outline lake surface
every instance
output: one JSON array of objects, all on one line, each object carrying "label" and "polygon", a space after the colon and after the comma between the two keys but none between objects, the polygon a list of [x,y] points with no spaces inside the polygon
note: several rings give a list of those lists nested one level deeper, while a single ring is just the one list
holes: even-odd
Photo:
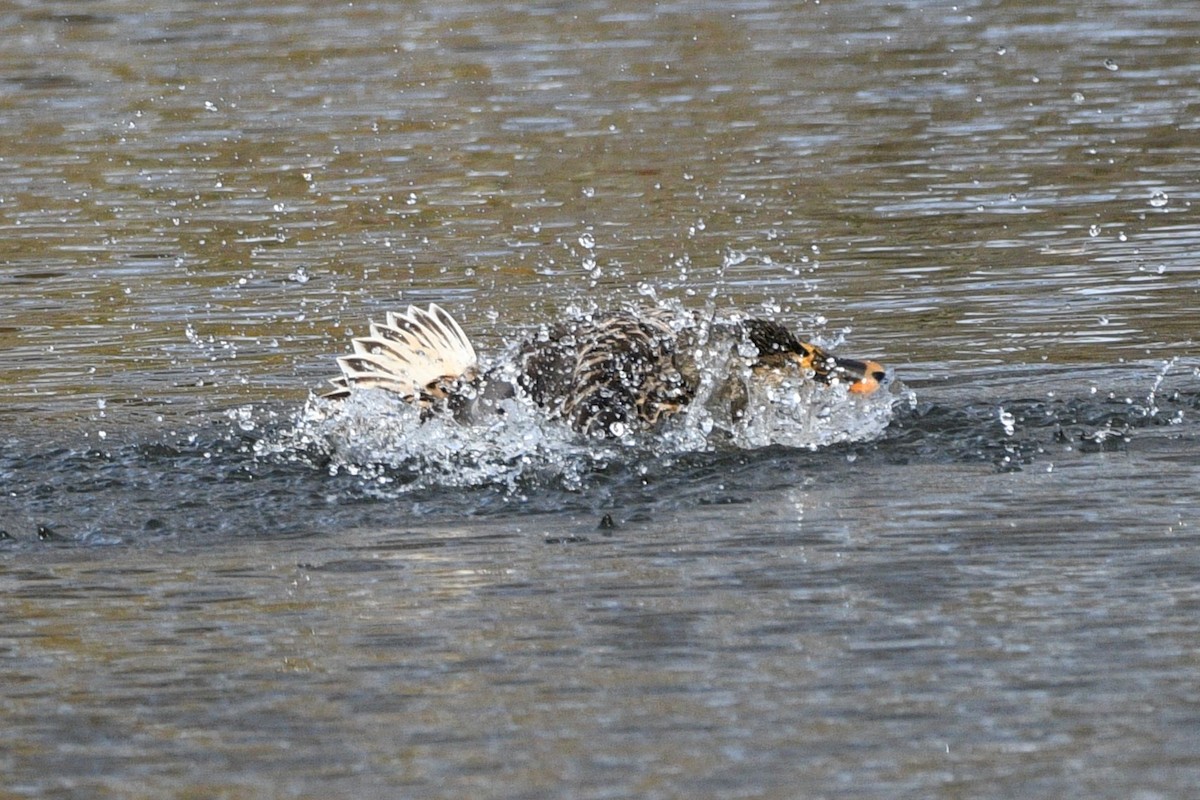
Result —
[{"label": "lake surface", "polygon": [[[13,2],[0,11],[0,747],[0,797],[542,798],[1189,797],[1200,782],[1200,350],[1196,309],[1200,301],[1200,8],[1190,3],[838,2],[194,3]],[[538,430],[527,452],[413,427],[448,458],[389,463],[397,437],[333,446],[310,412],[350,338],[387,311],[432,301],[452,310],[484,353],[501,353],[541,323],[574,311],[634,302],[757,313],[895,370],[887,428],[798,447],[605,447]]]}]

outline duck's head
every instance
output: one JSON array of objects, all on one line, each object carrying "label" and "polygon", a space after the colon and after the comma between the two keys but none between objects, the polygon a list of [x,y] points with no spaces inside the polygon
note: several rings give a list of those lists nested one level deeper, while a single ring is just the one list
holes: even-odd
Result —
[{"label": "duck's head", "polygon": [[865,396],[873,393],[887,382],[887,370],[874,360],[857,360],[836,356],[815,345],[801,341],[780,324],[764,320],[752,319],[747,321],[746,328],[750,341],[758,349],[758,356],[752,368],[754,375],[768,382],[780,381],[791,375],[810,377],[823,383],[834,385],[844,382],[851,393]]}]

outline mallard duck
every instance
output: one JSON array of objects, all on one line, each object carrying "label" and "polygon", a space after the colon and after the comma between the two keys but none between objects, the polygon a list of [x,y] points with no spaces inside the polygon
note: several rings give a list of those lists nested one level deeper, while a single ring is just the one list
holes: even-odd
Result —
[{"label": "mallard duck", "polygon": [[384,323],[371,322],[368,335],[352,339],[353,353],[337,358],[342,374],[323,397],[342,400],[358,388],[384,389],[432,414],[445,408],[461,419],[475,419],[485,407],[495,408],[498,401],[521,392],[552,418],[562,419],[582,434],[617,437],[628,432],[650,430],[688,407],[698,396],[705,379],[697,358],[700,351],[728,353],[726,372],[705,392],[706,402],[721,407],[723,418],[735,423],[747,414],[751,385],[777,386],[789,381],[846,386],[849,394],[870,395],[887,381],[887,372],[878,362],[841,358],[800,339],[779,323],[749,316],[707,321],[692,312],[635,307],[610,314],[584,316],[542,328],[523,342],[511,361],[483,371],[473,345],[455,318],[433,303],[425,310],[412,305],[403,313],[388,313]]}]

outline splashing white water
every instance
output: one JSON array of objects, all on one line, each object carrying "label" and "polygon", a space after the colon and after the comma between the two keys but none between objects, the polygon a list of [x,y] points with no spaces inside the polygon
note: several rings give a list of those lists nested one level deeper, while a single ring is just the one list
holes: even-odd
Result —
[{"label": "splashing white water", "polygon": [[757,388],[750,394],[750,413],[730,426],[699,402],[657,431],[604,439],[580,436],[560,421],[548,419],[542,411],[520,397],[503,401],[494,417],[467,425],[443,414],[422,420],[419,410],[380,390],[359,391],[341,403],[313,397],[296,415],[291,426],[255,443],[256,454],[264,457],[305,458],[323,463],[333,474],[348,473],[390,489],[500,485],[514,492],[527,485],[547,484],[575,491],[583,487],[589,475],[611,464],[723,448],[751,449],[773,445],[810,449],[877,438],[890,423],[895,396],[884,389],[865,399],[848,393],[844,387],[808,384],[798,387]]},{"label": "splashing white water", "polygon": [[543,413],[526,401],[515,398],[502,401],[488,419],[466,424],[444,413],[423,419],[420,410],[381,390],[363,390],[340,402],[312,397],[289,428],[255,444],[259,456],[303,455],[325,462],[330,472],[360,475],[382,485],[404,488],[502,485],[513,491],[527,483],[553,483],[568,489],[580,489],[586,475],[620,457],[634,445],[629,439],[584,439],[562,424],[546,419]]}]

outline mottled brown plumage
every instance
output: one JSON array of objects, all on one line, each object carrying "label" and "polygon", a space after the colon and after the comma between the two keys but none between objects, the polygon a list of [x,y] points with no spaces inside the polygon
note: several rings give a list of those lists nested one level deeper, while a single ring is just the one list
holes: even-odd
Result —
[{"label": "mottled brown plumage", "polygon": [[680,332],[672,327],[667,314],[655,311],[639,314],[626,313],[559,323],[521,347],[519,383],[533,401],[553,415],[567,420],[574,428],[586,433],[619,433],[655,423],[685,406],[694,397],[699,379],[679,350]]}]

